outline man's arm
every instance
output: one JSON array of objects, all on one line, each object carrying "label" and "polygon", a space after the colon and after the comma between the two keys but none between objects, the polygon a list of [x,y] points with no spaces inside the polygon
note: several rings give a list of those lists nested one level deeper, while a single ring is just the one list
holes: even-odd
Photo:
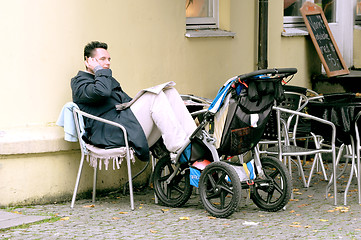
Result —
[{"label": "man's arm", "polygon": [[101,101],[111,96],[112,86],[112,73],[110,69],[101,69],[95,72],[94,80],[90,77],[82,76],[78,76],[72,79],[71,84],[73,95],[74,101],[81,103],[88,103]]}]

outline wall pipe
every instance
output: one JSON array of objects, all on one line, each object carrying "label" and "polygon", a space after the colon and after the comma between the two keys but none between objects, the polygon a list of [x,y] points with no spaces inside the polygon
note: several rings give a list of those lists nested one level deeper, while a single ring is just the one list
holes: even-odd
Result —
[{"label": "wall pipe", "polygon": [[258,69],[267,69],[268,67],[268,15],[268,0],[259,0],[259,10],[258,14],[259,20],[259,27],[258,32],[259,30],[258,39]]}]

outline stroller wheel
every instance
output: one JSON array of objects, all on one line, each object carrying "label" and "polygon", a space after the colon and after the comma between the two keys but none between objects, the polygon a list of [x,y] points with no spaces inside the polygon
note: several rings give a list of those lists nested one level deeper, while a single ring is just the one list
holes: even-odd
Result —
[{"label": "stroller wheel", "polygon": [[167,179],[174,173],[175,169],[175,165],[172,164],[168,156],[159,160],[156,165],[153,174],[153,184],[155,192],[157,196],[162,204],[171,207],[178,207],[183,205],[187,202],[190,197],[192,193],[192,187],[190,184],[188,164],[181,165],[175,176],[169,184],[166,183]]},{"label": "stroller wheel", "polygon": [[258,181],[255,185],[254,190],[251,194],[251,198],[255,204],[260,208],[267,211],[274,212],[279,210],[283,208],[288,202],[291,196],[292,184],[290,175],[285,165],[276,158],[268,156],[261,159],[262,168],[265,174],[266,178],[264,181]]},{"label": "stroller wheel", "polygon": [[199,183],[199,189],[200,197],[204,207],[209,213],[215,217],[224,218],[229,216],[234,213],[238,206],[240,200],[241,190],[241,185],[240,180],[238,176],[233,167],[228,164],[224,162],[212,162],[204,169],[201,175]]}]

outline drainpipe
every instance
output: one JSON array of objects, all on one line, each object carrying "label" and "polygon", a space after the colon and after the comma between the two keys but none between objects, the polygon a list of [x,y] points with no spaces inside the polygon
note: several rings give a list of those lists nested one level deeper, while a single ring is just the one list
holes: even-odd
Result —
[{"label": "drainpipe", "polygon": [[268,58],[267,54],[268,38],[268,0],[259,0],[259,27],[258,32],[259,30],[258,39],[258,69],[267,69],[268,67],[268,62],[267,58]]}]

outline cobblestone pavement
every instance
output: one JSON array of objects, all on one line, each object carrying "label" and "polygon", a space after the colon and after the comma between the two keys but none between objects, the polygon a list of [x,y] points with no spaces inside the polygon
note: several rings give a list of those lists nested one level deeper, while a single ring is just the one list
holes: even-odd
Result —
[{"label": "cobblestone pavement", "polygon": [[243,190],[243,197],[239,209],[232,215],[225,219],[216,219],[210,216],[203,208],[198,195],[194,194],[185,206],[181,208],[168,208],[154,203],[154,196],[151,189],[135,192],[135,211],[130,211],[129,197],[118,194],[112,194],[106,197],[98,198],[94,205],[88,200],[77,200],[74,210],[70,208],[70,202],[11,208],[13,212],[29,215],[48,215],[58,217],[53,221],[48,221],[0,231],[0,239],[138,239],[249,239],[253,238],[262,239],[361,239],[361,207],[358,202],[355,182],[351,186],[351,191],[348,197],[348,205],[343,205],[343,186],[347,183],[345,178],[339,180],[339,206],[333,206],[333,197],[325,198],[325,189],[326,183],[318,173],[313,179],[310,188],[303,188],[299,179],[294,180],[294,200],[290,201],[285,210],[277,212],[266,212],[262,211],[246,198],[247,192]]}]

